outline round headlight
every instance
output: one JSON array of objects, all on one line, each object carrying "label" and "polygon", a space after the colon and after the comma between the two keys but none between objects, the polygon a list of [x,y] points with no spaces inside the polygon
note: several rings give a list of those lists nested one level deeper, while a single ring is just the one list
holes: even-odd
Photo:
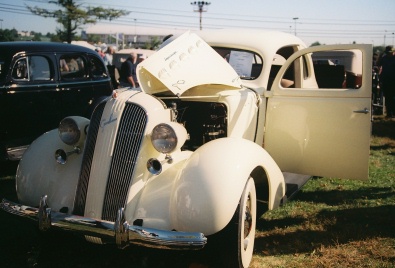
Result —
[{"label": "round headlight", "polygon": [[170,125],[162,123],[156,126],[155,127],[152,132],[151,139],[153,145],[156,150],[162,153],[169,153],[173,151],[176,147],[177,143],[177,136],[174,130]]},{"label": "round headlight", "polygon": [[65,144],[70,145],[74,145],[79,141],[81,134],[81,132],[77,123],[73,118],[67,117],[62,120],[59,125],[58,129],[60,138]]}]

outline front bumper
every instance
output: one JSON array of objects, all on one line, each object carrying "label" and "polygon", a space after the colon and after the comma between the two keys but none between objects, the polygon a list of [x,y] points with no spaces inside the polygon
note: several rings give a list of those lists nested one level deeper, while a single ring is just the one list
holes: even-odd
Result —
[{"label": "front bumper", "polygon": [[44,231],[52,228],[56,228],[72,232],[83,235],[90,241],[94,241],[97,243],[107,244],[116,243],[118,247],[123,248],[131,244],[154,248],[187,250],[200,249],[204,247],[207,242],[207,238],[202,233],[194,232],[189,232],[167,231],[131,225],[128,224],[124,217],[124,209],[120,208],[118,212],[116,222],[111,222],[51,211],[47,204],[47,196],[43,196],[40,201],[40,206],[37,208],[26,206],[3,199],[0,204],[0,209],[9,213],[36,221],[40,230]]}]

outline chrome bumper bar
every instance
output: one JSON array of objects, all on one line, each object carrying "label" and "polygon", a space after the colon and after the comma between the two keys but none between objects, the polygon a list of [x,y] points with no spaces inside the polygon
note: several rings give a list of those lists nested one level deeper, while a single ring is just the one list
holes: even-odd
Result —
[{"label": "chrome bumper bar", "polygon": [[3,199],[0,204],[0,209],[9,213],[36,221],[38,221],[39,230],[45,231],[51,228],[56,228],[84,235],[89,240],[98,243],[107,244],[116,243],[119,248],[123,248],[131,244],[155,248],[161,248],[187,250],[200,249],[204,247],[207,242],[207,238],[202,233],[194,232],[187,232],[167,231],[131,225],[125,220],[123,208],[119,209],[115,223],[111,222],[51,211],[47,204],[47,196],[43,196],[40,200],[40,204],[39,208],[25,206]]}]

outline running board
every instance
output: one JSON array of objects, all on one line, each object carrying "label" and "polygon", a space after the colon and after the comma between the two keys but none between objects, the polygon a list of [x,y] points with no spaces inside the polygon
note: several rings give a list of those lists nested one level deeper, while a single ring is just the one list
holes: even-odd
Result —
[{"label": "running board", "polygon": [[286,199],[288,200],[292,198],[304,185],[312,176],[308,175],[298,174],[285,172],[283,173],[286,186]]}]

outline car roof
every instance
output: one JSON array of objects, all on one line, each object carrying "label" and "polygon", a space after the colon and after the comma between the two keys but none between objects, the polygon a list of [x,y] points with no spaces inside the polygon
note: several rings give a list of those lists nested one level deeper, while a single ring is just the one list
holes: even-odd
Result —
[{"label": "car roof", "polygon": [[266,51],[275,51],[280,47],[292,45],[299,45],[303,47],[306,47],[305,43],[297,36],[285,32],[269,30],[245,29],[239,29],[225,29],[205,30],[196,33],[200,36],[209,44],[212,46],[221,46],[230,47],[234,46],[243,49],[251,50],[263,53]]},{"label": "car roof", "polygon": [[93,50],[85,47],[66,43],[46,42],[24,41],[18,41],[16,42],[0,42],[0,49],[3,54],[13,55],[19,52],[76,52],[97,53]]}]

